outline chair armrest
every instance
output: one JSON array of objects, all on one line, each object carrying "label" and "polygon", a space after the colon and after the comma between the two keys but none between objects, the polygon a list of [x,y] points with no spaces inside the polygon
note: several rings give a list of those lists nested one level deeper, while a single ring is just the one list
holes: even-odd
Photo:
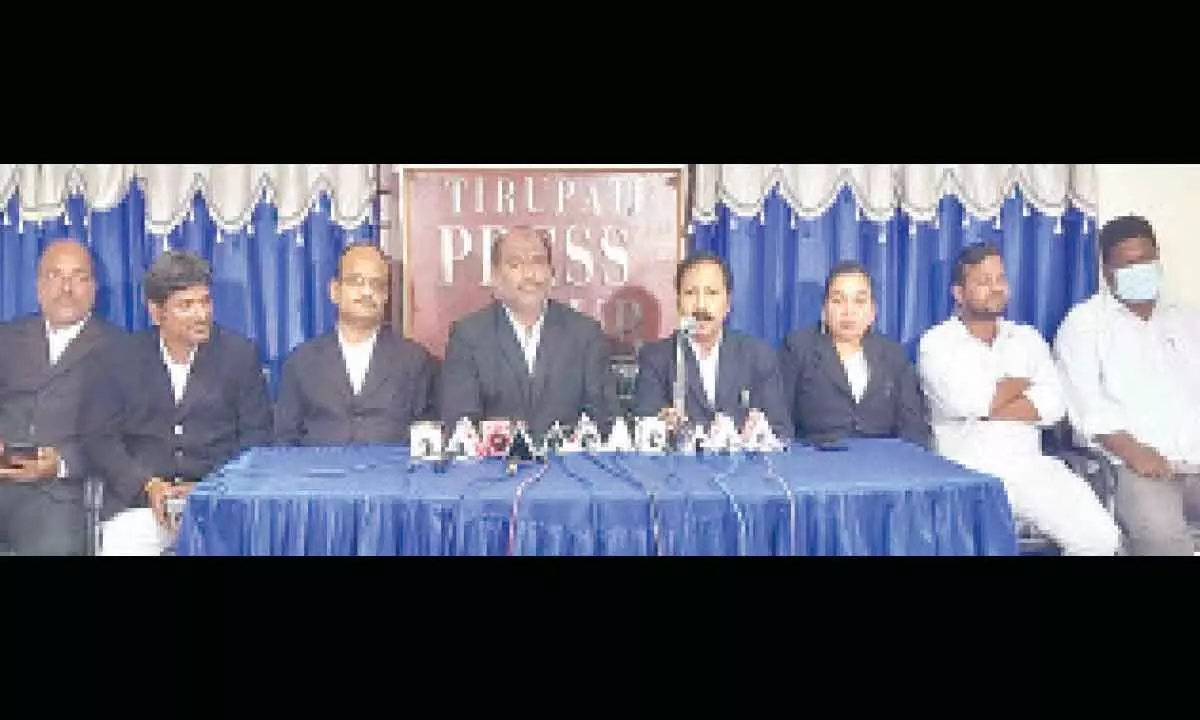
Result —
[{"label": "chair armrest", "polygon": [[1063,461],[1090,484],[1096,494],[1110,511],[1114,510],[1118,476],[1116,466],[1104,453],[1091,448],[1074,446],[1057,451],[1054,455]]},{"label": "chair armrest", "polygon": [[93,557],[99,553],[101,542],[101,532],[100,527],[104,496],[104,483],[102,479],[90,475],[84,482],[84,508],[86,520],[86,554]]}]

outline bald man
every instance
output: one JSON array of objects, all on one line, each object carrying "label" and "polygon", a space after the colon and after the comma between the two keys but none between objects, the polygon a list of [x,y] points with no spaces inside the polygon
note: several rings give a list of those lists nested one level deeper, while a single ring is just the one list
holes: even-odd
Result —
[{"label": "bald man", "polygon": [[376,245],[347,246],[339,260],[337,275],[329,282],[330,299],[337,309],[337,327],[331,332],[298,345],[284,364],[275,411],[275,435],[278,445],[407,444],[412,422],[435,419],[435,365],[429,353],[420,345],[382,326],[389,292],[389,268],[385,257]]},{"label": "bald man", "polygon": [[19,445],[33,446],[35,454],[0,463],[0,542],[17,554],[44,555],[81,555],[86,547],[83,481],[88,471],[82,445],[95,430],[87,420],[98,416],[88,410],[99,351],[124,334],[119,328],[93,315],[96,288],[91,257],[86,247],[69,239],[50,242],[39,260],[36,283],[40,313],[0,325],[0,442],[12,450]]},{"label": "bald man", "polygon": [[611,368],[612,345],[595,319],[549,297],[555,275],[550,236],[527,226],[516,226],[495,240],[491,252],[494,302],[452,323],[441,380],[442,421],[450,426],[464,416],[474,422],[492,418],[524,421],[533,435],[542,435],[557,422],[567,427],[575,425],[585,411],[606,435],[619,409],[616,391],[616,377]]}]

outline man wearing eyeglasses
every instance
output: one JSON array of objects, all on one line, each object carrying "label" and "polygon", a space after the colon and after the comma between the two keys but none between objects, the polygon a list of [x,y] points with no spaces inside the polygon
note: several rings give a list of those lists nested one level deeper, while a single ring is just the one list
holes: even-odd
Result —
[{"label": "man wearing eyeglasses", "polygon": [[125,336],[123,331],[93,314],[96,291],[92,260],[86,247],[72,239],[49,242],[38,261],[36,287],[40,313],[0,325],[0,542],[19,555],[81,555],[86,547],[83,483],[87,473],[82,441],[89,431],[87,405],[91,398],[93,360],[109,342]]},{"label": "man wearing eyeglasses", "polygon": [[403,444],[408,442],[410,425],[416,421],[435,419],[436,403],[434,396],[435,369],[431,356],[422,346],[382,326],[389,293],[389,267],[381,250],[375,245],[358,244],[348,246],[339,258],[337,274],[329,283],[330,299],[337,309],[337,328],[298,346],[284,364],[275,411],[275,439],[281,445]]},{"label": "man wearing eyeglasses", "polygon": [[258,350],[252,342],[213,323],[210,265],[201,258],[187,252],[165,252],[156,258],[143,280],[153,328],[132,335],[106,353],[106,380],[96,388],[107,411],[104,433],[92,440],[87,454],[107,482],[106,496],[116,496],[125,509],[103,524],[101,555],[160,555],[173,541],[175,526],[173,511],[196,483],[244,450],[271,442],[271,410]]}]

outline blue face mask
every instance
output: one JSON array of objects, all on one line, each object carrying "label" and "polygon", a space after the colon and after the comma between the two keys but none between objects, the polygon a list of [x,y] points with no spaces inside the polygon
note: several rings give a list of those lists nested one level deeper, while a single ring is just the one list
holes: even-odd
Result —
[{"label": "blue face mask", "polygon": [[1156,300],[1159,294],[1161,278],[1161,266],[1156,260],[1124,267],[1115,271],[1114,276],[1116,286],[1114,290],[1117,297],[1128,302],[1143,302]]}]

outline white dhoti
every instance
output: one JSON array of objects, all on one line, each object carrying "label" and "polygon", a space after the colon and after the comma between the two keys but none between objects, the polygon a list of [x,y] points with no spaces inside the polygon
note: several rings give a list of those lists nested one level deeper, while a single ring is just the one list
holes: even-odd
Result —
[{"label": "white dhoti", "polygon": [[982,457],[979,453],[951,459],[970,469],[997,477],[1003,482],[1014,514],[1019,518],[1030,523],[1061,547],[1065,555],[1110,556],[1117,554],[1121,541],[1121,533],[1115,521],[1085,479],[1077,475],[1061,460],[1043,455],[1025,456]]},{"label": "white dhoti", "polygon": [[159,556],[173,543],[172,535],[156,521],[152,508],[133,508],[122,511],[101,525],[101,541],[98,556]]}]

